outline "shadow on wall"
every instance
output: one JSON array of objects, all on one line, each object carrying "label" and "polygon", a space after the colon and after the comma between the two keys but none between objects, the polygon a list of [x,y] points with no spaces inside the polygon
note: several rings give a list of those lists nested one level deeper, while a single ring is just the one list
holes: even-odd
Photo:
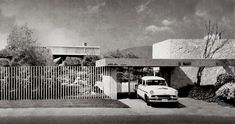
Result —
[{"label": "shadow on wall", "polygon": [[[172,87],[176,88],[177,89],[185,86],[188,85],[195,84],[193,83],[197,81],[196,75],[198,70],[198,67],[175,67],[175,68],[171,73],[171,81]],[[201,81],[201,85],[214,85],[216,81],[218,75],[222,74],[223,73],[230,73],[235,69],[231,67],[229,67],[225,68],[221,66],[216,66],[218,67],[206,67],[203,72]]]},{"label": "shadow on wall", "polygon": [[[190,76],[186,74],[182,69],[183,68],[177,67],[176,67],[172,70],[171,75],[171,86],[174,88],[178,89],[185,86],[194,84],[192,80],[193,79],[191,79],[187,76]],[[189,69],[191,68],[186,68]],[[193,71],[192,69],[191,71]]]},{"label": "shadow on wall", "polygon": [[171,83],[172,87],[178,89],[179,95],[178,93],[179,97],[187,97],[191,89],[192,89],[194,85],[192,84],[194,84],[192,80],[192,78],[191,80],[188,76],[190,75],[188,75],[183,71],[186,70],[191,70],[193,73],[194,69],[189,67],[188,68],[184,68],[184,70],[181,69],[183,68],[177,67],[176,67],[172,70],[171,75]]},{"label": "shadow on wall", "polygon": [[168,84],[168,86],[172,86],[171,79],[171,74],[174,69],[174,67],[160,67],[159,76],[164,78]]}]

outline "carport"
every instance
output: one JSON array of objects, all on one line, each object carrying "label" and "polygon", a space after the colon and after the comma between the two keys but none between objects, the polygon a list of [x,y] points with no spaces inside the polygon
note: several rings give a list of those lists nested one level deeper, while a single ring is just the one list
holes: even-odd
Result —
[{"label": "carport", "polygon": [[[128,71],[130,67],[160,67],[162,71],[163,75],[165,75],[168,77],[163,77],[168,79],[169,86],[171,84],[170,79],[172,75],[171,74],[171,70],[175,68],[176,67],[212,67],[221,66],[225,69],[227,73],[229,73],[233,74],[234,70],[230,70],[232,69],[228,67],[231,66],[235,66],[235,59],[137,59],[117,58],[106,58],[104,59],[103,59],[96,61],[96,66],[99,67],[105,67],[110,68],[111,72],[112,73],[110,77],[105,77],[107,78],[106,81],[110,81],[111,82],[107,83],[111,85],[108,87],[112,87],[112,89],[114,89],[112,94],[117,94],[117,68],[120,67],[128,67]],[[128,94],[130,94],[130,78],[129,76],[128,85]],[[116,97],[112,97],[115,99],[117,98],[117,95],[114,96]],[[116,92],[115,90],[116,88]]]}]

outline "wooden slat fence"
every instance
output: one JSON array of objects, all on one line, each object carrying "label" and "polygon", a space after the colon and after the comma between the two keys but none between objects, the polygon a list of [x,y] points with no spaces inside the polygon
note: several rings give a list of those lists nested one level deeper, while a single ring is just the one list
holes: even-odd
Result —
[{"label": "wooden slat fence", "polygon": [[39,100],[44,99],[42,100],[49,99],[79,99],[102,98],[111,98],[104,94],[104,90],[102,84],[102,75],[110,75],[110,69],[105,67],[83,66],[21,66],[19,67],[0,67],[0,100]]}]

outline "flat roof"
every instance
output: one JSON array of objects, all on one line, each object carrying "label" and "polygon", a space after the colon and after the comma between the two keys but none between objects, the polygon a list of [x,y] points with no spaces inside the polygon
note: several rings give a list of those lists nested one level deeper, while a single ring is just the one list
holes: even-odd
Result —
[{"label": "flat roof", "polygon": [[164,78],[157,76],[146,76],[142,77],[142,80],[166,80]]},{"label": "flat roof", "polygon": [[56,46],[47,46],[45,47],[52,48],[95,48],[100,49],[100,46],[65,46],[60,45]]},{"label": "flat roof", "polygon": [[197,67],[204,66],[208,67],[221,66],[227,65],[228,66],[235,66],[235,59],[138,59],[120,58],[107,58],[103,59],[96,61],[96,66],[99,67],[106,67],[104,66],[112,67],[120,67],[124,66],[131,67],[168,67],[185,66],[192,66]]}]

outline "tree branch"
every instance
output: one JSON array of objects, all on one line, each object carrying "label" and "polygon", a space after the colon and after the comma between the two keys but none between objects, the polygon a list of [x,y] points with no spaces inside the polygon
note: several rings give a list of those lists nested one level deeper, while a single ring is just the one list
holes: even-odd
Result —
[{"label": "tree branch", "polygon": [[226,45],[224,44],[227,44],[229,40],[228,39],[226,40],[219,46],[214,50],[211,52],[212,56],[211,55],[211,59],[215,53],[223,47]]}]

